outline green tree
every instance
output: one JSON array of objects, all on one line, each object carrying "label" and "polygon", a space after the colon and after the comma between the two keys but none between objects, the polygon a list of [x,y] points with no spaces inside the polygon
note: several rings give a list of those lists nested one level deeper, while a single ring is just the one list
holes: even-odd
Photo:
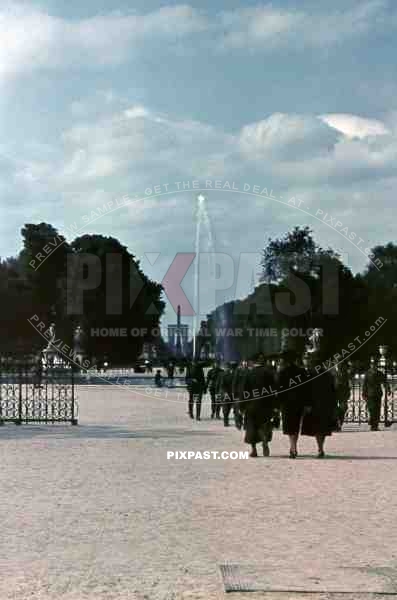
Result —
[{"label": "green tree", "polygon": [[0,351],[3,353],[20,351],[31,352],[35,347],[40,348],[43,344],[43,340],[38,338],[37,334],[33,327],[29,324],[28,320],[32,315],[32,289],[25,277],[18,259],[14,258],[10,258],[0,261],[0,301],[2,309],[0,313],[0,329],[1,333],[0,344]]},{"label": "green tree", "polygon": [[282,238],[274,239],[269,238],[268,243],[262,253],[262,279],[269,283],[281,283],[292,272],[308,275],[314,274],[319,272],[324,260],[330,257],[337,257],[336,253],[330,249],[326,250],[317,245],[313,238],[311,229],[307,226],[303,227],[296,226],[293,230],[284,235]]},{"label": "green tree", "polygon": [[391,242],[385,245],[380,245],[373,248],[370,255],[371,259],[368,263],[362,275],[362,279],[368,290],[368,306],[367,311],[369,318],[369,325],[374,324],[379,317],[383,317],[387,323],[381,327],[374,337],[370,341],[369,346],[371,354],[375,354],[379,345],[386,345],[392,348],[395,358],[397,355],[397,316],[395,308],[397,304],[397,245]]},{"label": "green tree", "polygon": [[[85,235],[75,239],[71,245],[73,256],[69,259],[68,274],[68,306],[74,306],[69,312],[74,318],[79,320],[86,334],[87,350],[90,356],[106,357],[114,364],[125,364],[135,360],[141,354],[143,342],[153,340],[153,331],[159,327],[159,320],[166,304],[161,300],[162,286],[152,281],[143,273],[138,260],[115,238],[98,235]],[[98,337],[94,331],[101,329],[126,329],[126,337]],[[98,282],[86,290],[86,275],[92,277]],[[78,308],[74,303],[77,297],[83,301]],[[136,330],[137,335],[131,335],[131,330]]]},{"label": "green tree", "polygon": [[65,239],[52,225],[45,223],[37,224],[26,224],[21,231],[23,239],[23,249],[18,257],[21,270],[32,291],[32,315],[37,314],[42,321],[49,324],[56,316],[58,327],[58,333],[62,330],[63,338],[70,337],[70,327],[65,310],[65,294],[67,259],[71,252],[70,246]]}]

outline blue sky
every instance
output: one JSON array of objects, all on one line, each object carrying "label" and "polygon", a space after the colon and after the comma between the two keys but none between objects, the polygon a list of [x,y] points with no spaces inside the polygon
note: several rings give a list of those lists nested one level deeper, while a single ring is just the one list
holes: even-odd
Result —
[{"label": "blue sky", "polygon": [[[35,1],[0,3],[0,126],[0,203],[0,256],[14,255],[20,248],[19,231],[25,222],[49,221],[63,232],[71,223],[78,223],[91,211],[116,197],[142,195],[146,187],[183,180],[233,180],[271,189],[277,197],[299,196],[312,214],[314,205],[363,238],[362,248],[395,240],[396,157],[397,153],[396,70],[397,9],[393,0],[317,2],[204,2],[189,4],[150,1],[87,0],[83,2]],[[296,224],[310,224],[319,243],[340,250],[354,271],[364,268],[366,257],[337,231],[290,207],[244,195],[208,191],[208,208],[216,251],[230,254],[235,262],[243,252],[258,255],[266,237],[282,234]],[[177,252],[194,252],[194,192],[165,195],[121,209],[98,220],[85,231],[117,236],[140,259],[146,272],[160,282]],[[193,291],[192,268],[182,284],[191,300]],[[217,295],[217,302],[235,295],[235,285]],[[212,300],[203,293],[202,314],[213,308]],[[152,266],[144,254],[159,252],[160,257]],[[168,306],[166,321],[175,318]],[[247,274],[246,291],[250,290],[251,276]]]}]

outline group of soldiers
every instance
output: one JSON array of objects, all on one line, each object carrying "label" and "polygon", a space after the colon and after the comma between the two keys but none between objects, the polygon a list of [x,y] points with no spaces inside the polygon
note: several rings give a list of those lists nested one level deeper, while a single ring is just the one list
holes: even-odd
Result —
[{"label": "group of soldiers", "polygon": [[[192,419],[200,420],[201,416],[201,408],[202,398],[207,389],[210,394],[211,400],[211,418],[221,419],[221,410],[223,414],[224,425],[229,427],[229,416],[233,407],[236,415],[236,405],[234,401],[234,394],[236,385],[237,375],[239,372],[237,363],[229,363],[225,369],[221,368],[219,361],[216,361],[212,368],[208,371],[206,378],[202,365],[197,361],[188,367],[186,377],[186,382],[189,393],[189,399],[188,410],[189,414]],[[196,409],[196,415],[194,415],[194,406]]]},{"label": "group of soldiers", "polygon": [[[236,428],[245,430],[245,442],[251,446],[251,456],[257,456],[256,444],[261,443],[265,457],[270,453],[269,446],[274,428],[278,428],[282,419],[284,433],[290,437],[290,457],[297,457],[297,440],[300,433],[317,437],[319,457],[324,456],[324,441],[326,436],[342,429],[352,389],[352,376],[346,363],[337,364],[331,370],[325,367],[314,356],[305,358],[286,352],[281,355],[278,366],[259,353],[250,363],[245,361],[240,364],[231,361],[224,369],[217,360],[205,375],[202,365],[197,361],[191,364],[187,372],[186,382],[189,393],[188,411],[191,419],[201,420],[202,397],[208,391],[211,398],[211,419],[223,419],[225,428],[229,426],[232,409]],[[366,400],[371,431],[379,428],[383,390],[386,398],[392,393],[384,374],[372,363],[365,376],[362,388],[362,396]]]}]

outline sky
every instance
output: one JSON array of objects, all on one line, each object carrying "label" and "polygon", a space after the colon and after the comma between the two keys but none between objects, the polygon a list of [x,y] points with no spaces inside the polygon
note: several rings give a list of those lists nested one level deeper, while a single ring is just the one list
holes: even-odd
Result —
[{"label": "sky", "polygon": [[[199,281],[199,306],[194,301],[194,260],[181,286],[201,318],[221,302],[248,294],[258,281],[260,252],[268,238],[283,235],[295,225],[310,225],[320,246],[336,249],[354,272],[363,270],[369,261],[365,249],[395,240],[397,129],[396,91],[397,6],[394,0],[346,0],[329,2],[286,0],[269,3],[229,0],[182,4],[156,0],[12,1],[2,0],[0,10],[0,257],[15,255],[21,248],[20,230],[25,223],[49,222],[71,241],[77,232],[116,236],[139,259],[146,274],[161,282],[177,254],[196,252],[197,187],[206,188],[205,217],[201,231],[200,252],[209,253],[208,266],[217,262],[217,281],[210,285],[203,265]],[[131,201],[108,213],[103,207],[127,195]],[[175,309],[169,301],[163,323],[175,321]],[[103,217],[93,219],[101,207]]]}]

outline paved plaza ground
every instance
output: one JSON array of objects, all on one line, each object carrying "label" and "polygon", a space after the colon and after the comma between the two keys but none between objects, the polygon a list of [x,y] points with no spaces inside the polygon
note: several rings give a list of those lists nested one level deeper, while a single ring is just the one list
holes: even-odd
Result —
[{"label": "paved plaza ground", "polygon": [[[288,440],[278,431],[271,446],[272,457],[244,460],[167,460],[167,451],[244,450],[241,432],[209,419],[207,409],[201,422],[191,422],[186,413],[187,407],[175,390],[158,399],[139,390],[104,385],[79,388],[79,426],[5,426],[0,429],[1,474],[0,505],[0,600],[100,600],[104,599],[139,600],[211,600],[225,597],[220,565],[251,565],[271,571],[281,587],[293,572],[311,593],[316,585],[315,578],[347,567],[362,568],[363,577],[373,572],[397,581],[397,429],[375,432],[348,430],[334,435],[327,442],[328,458],[317,460],[314,439],[302,438],[299,458],[294,461],[287,458]],[[335,595],[288,592],[226,594],[232,600],[335,598],[349,599],[362,597],[352,589],[353,594]]]}]

